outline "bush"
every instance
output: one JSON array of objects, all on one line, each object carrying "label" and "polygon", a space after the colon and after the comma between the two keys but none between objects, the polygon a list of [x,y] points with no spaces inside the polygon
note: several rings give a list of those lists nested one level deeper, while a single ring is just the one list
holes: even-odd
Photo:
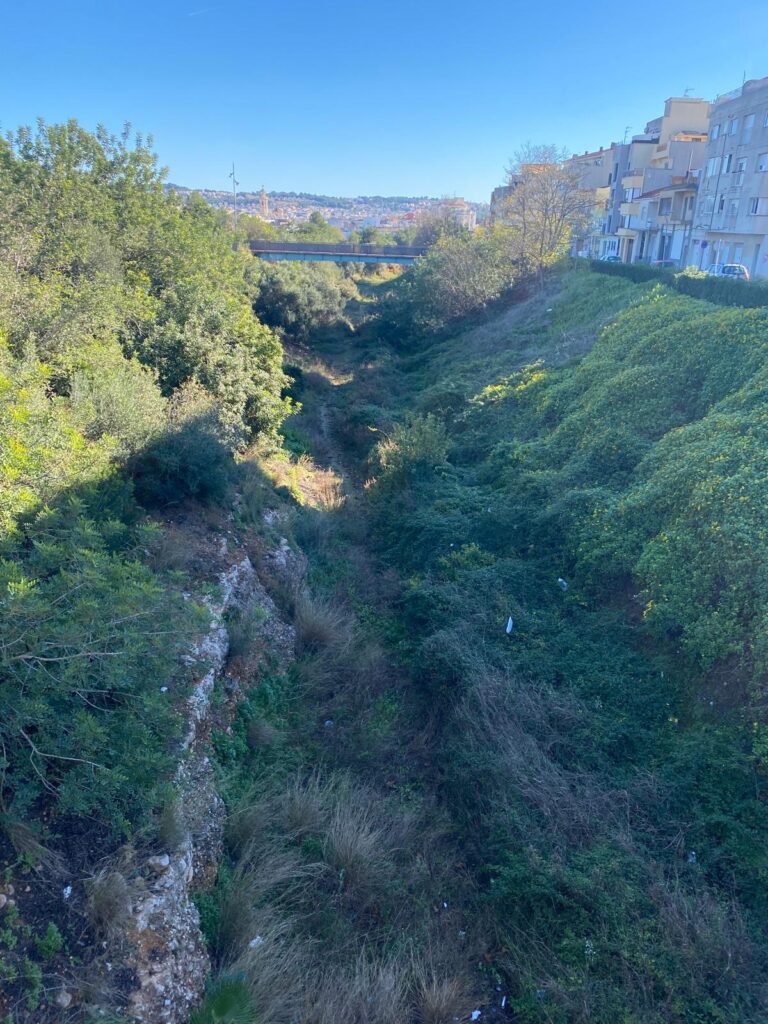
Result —
[{"label": "bush", "polygon": [[720,305],[756,308],[768,306],[768,286],[761,281],[750,282],[724,277],[704,275],[686,272],[676,273],[642,264],[609,263],[600,261],[590,261],[591,270],[603,274],[623,277],[637,283],[652,281],[664,284],[683,294]]},{"label": "bush", "polygon": [[258,261],[253,273],[254,287],[254,310],[262,321],[272,327],[279,328],[300,341],[306,341],[318,330],[332,325],[341,319],[345,305],[356,292],[354,284],[347,280],[337,266],[324,263],[317,264]]},{"label": "bush", "polygon": [[430,412],[423,416],[413,416],[404,423],[396,426],[387,438],[379,443],[376,448],[376,455],[381,471],[381,479],[393,485],[404,482],[410,477],[417,473],[438,468],[445,465],[450,445],[446,429],[441,420]]},{"label": "bush", "polygon": [[215,405],[202,389],[190,384],[179,390],[169,404],[166,428],[153,443],[144,447],[129,463],[139,502],[150,507],[181,502],[189,498],[210,502],[221,500],[233,476],[234,466],[230,452],[224,440],[221,422]]}]

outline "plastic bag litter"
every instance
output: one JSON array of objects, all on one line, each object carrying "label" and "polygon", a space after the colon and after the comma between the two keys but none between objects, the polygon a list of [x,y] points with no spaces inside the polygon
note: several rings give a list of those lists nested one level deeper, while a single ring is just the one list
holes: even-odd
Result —
[{"label": "plastic bag litter", "polygon": [[505,631],[507,635],[511,635],[513,631],[514,627],[514,619],[510,615],[506,624]]},{"label": "plastic bag litter", "polygon": [[557,583],[560,588],[563,592],[567,591],[569,585],[566,580],[562,578],[558,578]]}]

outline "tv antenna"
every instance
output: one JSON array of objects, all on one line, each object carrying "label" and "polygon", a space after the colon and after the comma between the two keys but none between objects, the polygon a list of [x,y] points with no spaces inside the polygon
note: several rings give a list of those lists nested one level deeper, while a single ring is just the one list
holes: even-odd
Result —
[{"label": "tv antenna", "polygon": [[627,140],[627,136],[630,131],[632,127],[633,126],[626,126],[624,131],[623,144],[626,144]]},{"label": "tv antenna", "polygon": [[235,166],[233,161],[231,173],[228,175],[232,180],[233,202],[233,223],[235,231],[237,230],[237,187],[240,183],[236,180],[235,173]]}]

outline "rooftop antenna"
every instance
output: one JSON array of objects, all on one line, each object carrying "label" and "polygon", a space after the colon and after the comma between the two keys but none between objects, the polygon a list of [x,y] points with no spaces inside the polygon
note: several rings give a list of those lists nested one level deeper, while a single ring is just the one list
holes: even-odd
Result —
[{"label": "rooftop antenna", "polygon": [[626,126],[624,131],[623,144],[626,144],[627,140],[627,136],[630,131],[632,127],[633,126]]},{"label": "rooftop antenna", "polygon": [[233,222],[235,233],[237,229],[237,187],[239,184],[235,177],[235,166],[233,161],[232,170],[229,175],[232,180],[233,202]]},{"label": "rooftop antenna", "polygon": [[690,93],[694,92],[693,87],[687,87],[684,91],[684,97],[688,97]]}]

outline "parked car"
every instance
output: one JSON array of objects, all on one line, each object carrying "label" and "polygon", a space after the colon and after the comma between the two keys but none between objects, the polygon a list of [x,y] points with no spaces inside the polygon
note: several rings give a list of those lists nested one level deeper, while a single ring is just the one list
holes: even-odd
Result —
[{"label": "parked car", "polygon": [[610,255],[604,256],[600,259],[604,262],[617,263],[622,262],[621,258],[616,255]]},{"label": "parked car", "polygon": [[706,272],[708,276],[722,276],[723,264],[712,264],[708,267]]},{"label": "parked car", "polygon": [[653,261],[651,265],[656,268],[661,269],[677,269],[677,261],[670,259],[662,259]]},{"label": "parked car", "polygon": [[722,267],[721,276],[749,281],[750,277],[748,269],[744,265],[732,263],[734,264],[727,264]]}]

